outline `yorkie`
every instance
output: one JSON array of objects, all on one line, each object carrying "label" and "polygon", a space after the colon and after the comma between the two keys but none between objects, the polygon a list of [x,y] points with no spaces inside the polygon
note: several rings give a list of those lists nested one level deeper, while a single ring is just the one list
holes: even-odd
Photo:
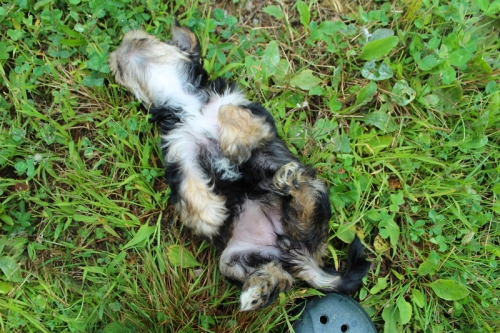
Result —
[{"label": "yorkie", "polygon": [[142,31],[131,31],[126,33],[119,48],[109,55],[109,64],[116,82],[124,86],[149,109],[152,121],[157,123],[161,132],[161,144],[165,165],[165,178],[171,190],[170,201],[175,205],[182,222],[197,234],[206,238],[221,252],[219,265],[222,276],[241,285],[240,308],[243,312],[268,306],[279,294],[291,288],[296,277],[323,291],[353,292],[357,290],[370,265],[362,254],[363,247],[357,236],[350,246],[346,271],[342,273],[323,266],[329,231],[329,221],[332,215],[327,188],[323,182],[315,176],[315,170],[301,163],[278,136],[274,120],[271,114],[259,104],[248,101],[240,89],[220,78],[211,81],[203,67],[198,39],[190,30],[176,24],[171,30],[174,40],[165,42]]}]

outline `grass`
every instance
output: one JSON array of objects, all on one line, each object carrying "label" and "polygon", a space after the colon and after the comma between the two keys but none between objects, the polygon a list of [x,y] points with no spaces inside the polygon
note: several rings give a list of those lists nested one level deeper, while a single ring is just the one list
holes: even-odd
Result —
[{"label": "grass", "polygon": [[349,2],[281,1],[270,4],[234,0],[214,5],[204,1],[73,0],[66,2],[10,0],[0,6],[0,332],[239,332],[286,331],[291,327],[294,302],[316,293],[302,285],[283,296],[268,309],[251,313],[238,313],[238,290],[221,279],[217,267],[217,253],[181,226],[167,203],[169,191],[162,178],[163,172],[156,132],[135,100],[113,82],[105,60],[125,32],[139,27],[167,39],[174,17],[196,31],[202,43],[206,69],[213,75],[236,81],[252,100],[259,101],[274,114],[280,134],[303,162],[313,164],[330,187],[332,208],[330,262],[341,268],[348,242],[356,231],[364,240],[373,266],[357,296],[381,332],[498,332],[500,328],[499,302],[500,214],[500,108],[499,1],[444,1],[410,0],[391,3],[364,1]]}]

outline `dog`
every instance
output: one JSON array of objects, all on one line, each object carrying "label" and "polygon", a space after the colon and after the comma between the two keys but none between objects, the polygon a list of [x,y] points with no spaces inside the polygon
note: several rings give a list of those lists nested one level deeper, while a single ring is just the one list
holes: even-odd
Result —
[{"label": "dog", "polygon": [[370,265],[363,254],[363,247],[357,236],[350,246],[346,272],[340,273],[331,268],[324,268],[323,261],[327,246],[330,219],[332,215],[327,187],[316,175],[314,169],[301,163],[290,151],[278,135],[273,117],[263,106],[248,100],[239,88],[221,78],[211,80],[203,67],[199,42],[194,33],[176,23],[171,30],[172,40],[165,42],[143,31],[130,31],[125,34],[120,46],[109,55],[109,66],[117,83],[127,88],[150,111],[150,120],[159,126],[166,181],[171,189],[170,202],[174,204],[182,222],[200,236],[204,237],[220,251],[219,269],[223,277],[241,286],[240,311],[247,311],[265,307],[272,303],[280,292],[285,292],[293,286],[295,279],[302,280],[318,290],[351,293],[357,290]]}]

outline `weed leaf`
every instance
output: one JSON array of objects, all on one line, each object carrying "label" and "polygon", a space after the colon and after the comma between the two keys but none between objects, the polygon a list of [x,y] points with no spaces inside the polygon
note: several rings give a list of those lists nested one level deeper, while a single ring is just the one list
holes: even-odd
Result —
[{"label": "weed leaf", "polygon": [[376,69],[376,65],[375,61],[370,61],[365,63],[361,72],[362,76],[367,79],[376,81],[388,79],[392,77],[393,76],[393,72],[391,68],[386,64],[383,61]]},{"label": "weed leaf", "polygon": [[423,295],[420,290],[416,289],[412,289],[412,300],[419,308],[423,308],[425,305],[425,299]]},{"label": "weed leaf", "polygon": [[403,191],[402,193],[401,191],[396,194],[391,194],[390,197],[391,202],[390,209],[391,212],[395,212],[399,211],[399,206],[400,206],[405,203],[403,196]]},{"label": "weed leaf", "polygon": [[296,4],[297,4],[297,9],[299,13],[300,17],[300,21],[302,25],[303,25],[306,29],[310,22],[310,14],[308,6],[304,2],[299,0]]},{"label": "weed leaf", "polygon": [[0,281],[0,294],[6,294],[10,292],[13,288],[13,286],[9,284],[2,281]]},{"label": "weed leaf", "polygon": [[465,66],[467,63],[472,57],[472,53],[464,49],[459,49],[450,54],[450,55],[448,59],[450,63],[454,66],[459,67]]},{"label": "weed leaf", "polygon": [[400,315],[401,324],[406,324],[410,322],[412,315],[412,307],[410,303],[403,299],[401,299],[398,303],[398,308]]},{"label": "weed leaf", "polygon": [[440,279],[428,284],[433,290],[437,296],[443,299],[451,301],[458,300],[462,299],[468,296],[469,292],[466,287],[452,280],[444,279]]},{"label": "weed leaf", "polygon": [[443,84],[448,85],[452,83],[456,80],[456,72],[454,68],[452,66],[448,65],[442,70],[442,77]]},{"label": "weed leaf", "polygon": [[498,0],[495,1],[489,5],[488,9],[485,14],[486,15],[488,16],[496,19],[498,17],[496,16],[500,11],[500,1]]},{"label": "weed leaf", "polygon": [[370,153],[375,155],[379,153],[382,150],[390,146],[391,143],[393,139],[393,137],[389,136],[377,136],[372,139],[366,142],[365,143],[366,148],[370,151]]},{"label": "weed leaf", "polygon": [[131,333],[136,331],[132,329],[131,329],[124,324],[124,323],[117,321],[109,324],[101,331],[104,333]]},{"label": "weed leaf", "polygon": [[379,229],[379,231],[381,236],[386,239],[390,237],[390,242],[393,247],[397,244],[400,233],[400,229],[398,225],[396,224],[391,216],[386,213],[384,218],[383,218],[379,224],[380,231]]},{"label": "weed leaf", "polygon": [[388,29],[382,28],[383,29],[378,29],[373,32],[374,33],[370,35],[368,39],[368,42],[373,42],[371,41],[379,40],[385,38],[394,36],[394,32],[392,29]]},{"label": "weed leaf", "polygon": [[317,29],[312,32],[313,37],[316,32],[319,35],[317,39],[325,39],[324,35],[329,36],[331,36],[338,32],[347,28],[347,26],[341,21],[334,22],[330,21],[323,21],[318,27]]},{"label": "weed leaf", "polygon": [[500,195],[500,183],[498,183],[494,185],[492,189],[493,193],[498,194],[496,195]]},{"label": "weed leaf", "polygon": [[350,141],[348,136],[345,134],[340,134],[342,135],[334,136],[331,138],[334,149],[332,149],[336,152],[339,152],[347,154],[351,153]]},{"label": "weed leaf", "polygon": [[266,7],[264,7],[263,10],[266,13],[280,20],[284,18],[284,14],[281,9],[278,6],[272,5]]},{"label": "weed leaf", "polygon": [[410,87],[406,81],[404,80],[399,80],[394,86],[392,90],[392,100],[397,104],[401,106],[404,106],[408,104],[415,99],[416,95],[416,93],[414,89]]},{"label": "weed leaf", "polygon": [[370,102],[372,99],[377,90],[377,86],[375,82],[371,81],[368,85],[360,89],[356,97],[356,104],[360,106],[364,105]]},{"label": "weed leaf", "polygon": [[428,275],[433,275],[438,267],[439,266],[427,260],[423,262],[422,262],[419,267],[418,270],[418,274],[421,275],[425,275],[430,274]]},{"label": "weed leaf", "polygon": [[487,245],[485,248],[486,250],[495,256],[500,259],[500,247],[496,247],[491,245]]},{"label": "weed leaf", "polygon": [[373,243],[375,250],[377,253],[381,253],[386,251],[390,249],[390,244],[379,235],[378,235],[375,237],[374,244]]},{"label": "weed leaf", "polygon": [[200,266],[200,264],[188,250],[179,245],[170,245],[168,248],[168,257],[171,263],[175,267],[190,268]]},{"label": "weed leaf", "polygon": [[249,55],[245,57],[245,67],[249,75],[258,78],[256,77],[261,77],[261,61],[256,58],[256,57]]},{"label": "weed leaf", "polygon": [[382,277],[384,278],[378,278],[377,281],[376,285],[371,288],[369,292],[371,293],[369,294],[376,294],[385,289],[386,287],[387,289],[387,277]]},{"label": "weed leaf", "polygon": [[372,112],[365,116],[362,120],[366,123],[375,126],[380,129],[386,133],[395,131],[398,127],[394,121],[391,116],[381,111],[374,111],[376,112]]},{"label": "weed leaf", "polygon": [[97,216],[93,215],[89,216],[85,215],[75,214],[74,216],[73,214],[73,219],[76,221],[80,222],[93,223],[96,221],[97,221]]},{"label": "weed leaf", "polygon": [[4,274],[7,280],[8,281],[19,282],[21,279],[20,273],[19,266],[14,258],[5,256],[0,256],[0,269]]},{"label": "weed leaf", "polygon": [[303,70],[301,73],[296,76],[291,80],[291,84],[293,87],[297,87],[304,90],[308,90],[318,85],[318,84],[322,82],[322,80],[315,76],[311,70]]},{"label": "weed leaf", "polygon": [[382,313],[382,318],[383,318],[385,322],[384,327],[384,333],[399,333],[400,331],[397,324],[396,316],[398,311],[393,305],[392,305],[385,307]]},{"label": "weed leaf", "polygon": [[1,220],[5,223],[12,226],[13,224],[14,226],[14,222],[12,218],[12,217],[8,216],[10,215],[4,214],[0,214],[0,220]]},{"label": "weed leaf", "polygon": [[439,266],[440,258],[436,251],[433,250],[425,261],[421,263],[418,269],[418,274],[421,275],[427,275],[425,274],[433,275]]},{"label": "weed leaf", "polygon": [[278,45],[275,41],[271,41],[268,45],[262,57],[262,61],[261,65],[263,70],[267,75],[271,75],[275,73],[278,68],[279,60],[280,62],[280,57]]},{"label": "weed leaf", "polygon": [[434,55],[429,55],[425,57],[418,62],[418,67],[422,70],[426,71],[431,69],[443,62],[445,60],[439,59]]},{"label": "weed leaf", "polygon": [[390,53],[394,47],[398,44],[399,39],[395,36],[392,36],[369,42],[364,46],[362,51],[359,57],[360,59],[369,61],[370,60],[380,59]]},{"label": "weed leaf", "polygon": [[480,148],[484,146],[488,143],[488,138],[487,136],[477,137],[479,136],[474,136],[465,141],[460,144],[460,147],[464,149],[476,149]]},{"label": "weed leaf", "polygon": [[122,251],[131,247],[136,246],[148,239],[150,235],[154,233],[156,228],[155,226],[148,226],[147,224],[143,224],[139,229],[135,236],[122,248]]},{"label": "weed leaf", "polygon": [[489,0],[477,0],[476,3],[479,8],[484,12],[486,12],[488,8],[489,4]]}]

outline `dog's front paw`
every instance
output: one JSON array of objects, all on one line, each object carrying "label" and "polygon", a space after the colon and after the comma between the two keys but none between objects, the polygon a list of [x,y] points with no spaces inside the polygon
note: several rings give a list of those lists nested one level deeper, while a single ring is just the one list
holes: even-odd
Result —
[{"label": "dog's front paw", "polygon": [[267,123],[265,118],[255,116],[247,109],[241,106],[227,104],[220,107],[218,116],[218,120],[220,131],[219,144],[224,155],[234,164],[240,164],[250,159],[253,150],[263,143],[273,138],[273,131],[271,125]]},{"label": "dog's front paw", "polygon": [[300,184],[304,183],[306,176],[304,170],[301,168],[299,163],[295,162],[290,162],[279,168],[273,178],[273,184],[276,190],[281,193],[286,195],[290,194],[294,191],[299,189]]},{"label": "dog's front paw", "polygon": [[290,289],[293,284],[293,279],[289,273],[283,270],[280,264],[274,262],[270,262],[262,266],[251,274],[245,282],[242,291],[240,298],[240,311],[246,311],[255,310],[259,308],[264,308],[274,301],[278,294],[287,290]]}]

